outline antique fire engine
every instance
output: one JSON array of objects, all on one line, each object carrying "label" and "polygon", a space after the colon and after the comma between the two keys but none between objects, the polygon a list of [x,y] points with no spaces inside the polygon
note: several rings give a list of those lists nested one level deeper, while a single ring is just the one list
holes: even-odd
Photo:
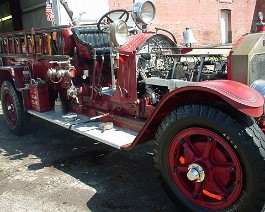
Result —
[{"label": "antique fire engine", "polygon": [[[265,64],[265,38],[263,18],[261,13],[257,32],[244,35],[232,49],[227,59],[223,54],[194,54],[191,47],[182,47],[177,44],[174,36],[165,29],[158,29],[154,32],[147,31],[155,16],[155,6],[150,0],[133,4],[131,11],[121,9],[113,10],[103,15],[96,24],[79,25],[65,1],[61,0],[72,21],[72,25],[29,30],[0,34],[0,56],[1,60],[0,75],[1,99],[4,116],[7,124],[12,133],[19,135],[28,132],[32,115],[36,116],[119,149],[130,150],[136,145],[149,141],[154,142],[154,161],[166,187],[177,201],[191,211],[264,211],[265,179],[265,158],[264,113],[265,75],[263,71]],[[134,26],[126,26],[130,16],[134,22]]]}]

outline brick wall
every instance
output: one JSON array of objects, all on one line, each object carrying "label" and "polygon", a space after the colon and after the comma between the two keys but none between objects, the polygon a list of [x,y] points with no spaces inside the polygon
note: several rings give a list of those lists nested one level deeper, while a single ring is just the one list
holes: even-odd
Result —
[{"label": "brick wall", "polygon": [[109,9],[111,10],[115,9],[119,9],[121,8],[123,9],[130,10],[132,6],[134,1],[132,0],[109,0]]},{"label": "brick wall", "polygon": [[[256,16],[259,10],[263,10],[265,12],[264,0],[166,0],[168,1],[160,0],[154,0],[156,6],[157,12],[156,18],[152,25],[152,29],[157,26],[157,27],[164,28],[173,32],[179,43],[182,39],[182,34],[186,27],[186,25],[189,25],[193,32],[197,41],[198,41],[197,45],[208,44],[221,44],[221,29],[220,25],[221,10],[231,10],[231,21],[232,43],[234,43],[244,34],[250,32],[255,28]],[[130,10],[134,0],[109,0],[109,8],[111,9],[124,8]]]},{"label": "brick wall", "polygon": [[264,0],[257,0],[256,7],[256,11],[262,11],[264,14],[265,16],[265,7]]}]

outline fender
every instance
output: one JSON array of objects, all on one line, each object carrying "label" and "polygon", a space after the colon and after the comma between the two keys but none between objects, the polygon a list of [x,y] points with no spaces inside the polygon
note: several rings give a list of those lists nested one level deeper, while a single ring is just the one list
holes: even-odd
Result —
[{"label": "fender", "polygon": [[133,53],[138,51],[142,46],[143,45],[155,36],[159,36],[161,38],[159,39],[164,39],[168,41],[172,48],[173,47],[177,47],[176,43],[173,42],[170,38],[163,34],[157,34],[153,32],[144,32],[146,33],[137,34],[129,36],[126,40],[125,44],[119,48],[119,53],[127,55],[129,54],[133,54]]},{"label": "fender", "polygon": [[134,147],[134,145],[148,141],[154,139],[157,129],[160,124],[165,117],[174,109],[183,105],[194,103],[201,103],[212,102],[216,101],[223,102],[242,112],[243,113],[253,117],[259,117],[263,114],[263,110],[264,98],[255,90],[243,84],[234,81],[226,80],[214,80],[212,81],[205,81],[193,84],[174,90],[166,95],[164,97],[159,103],[156,107],[154,111],[141,130],[137,136],[132,144],[128,146],[124,146],[121,148],[128,150]]},{"label": "fender", "polygon": [[[1,67],[0,70],[0,89],[1,87],[3,82],[7,80],[13,83],[17,91],[21,92],[22,93],[24,109],[26,112],[30,107],[29,90],[25,88],[25,75],[24,70],[25,72],[25,66],[19,65],[17,66],[9,66]],[[28,79],[30,78],[26,79],[26,80],[30,80]],[[26,82],[29,83],[29,82],[30,81]]]},{"label": "fender", "polygon": [[14,81],[14,78],[12,76],[12,72],[10,68],[7,69],[6,67],[0,67],[0,90],[2,85],[2,84],[5,80],[12,81],[10,82]]}]

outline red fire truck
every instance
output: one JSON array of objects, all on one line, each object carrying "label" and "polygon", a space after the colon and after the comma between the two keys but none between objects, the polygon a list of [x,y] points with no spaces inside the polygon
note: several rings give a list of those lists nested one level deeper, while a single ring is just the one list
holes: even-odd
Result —
[{"label": "red fire truck", "polygon": [[[3,112],[8,127],[16,136],[29,132],[31,116],[35,116],[122,150],[130,150],[139,144],[149,141],[154,142],[154,161],[164,186],[179,204],[183,204],[188,209],[194,211],[264,211],[265,183],[265,131],[264,112],[265,80],[264,70],[265,64],[265,36],[261,13],[256,33],[244,35],[232,49],[227,59],[221,54],[195,54],[190,47],[180,47],[172,34],[165,29],[156,29],[156,32],[149,32],[148,27],[155,17],[155,5],[150,1],[138,2],[133,5],[131,11],[120,9],[105,13],[96,24],[79,25],[65,1],[61,1],[72,20],[72,25],[29,30],[0,34],[0,57],[1,61],[0,74],[1,100]],[[131,15],[135,25],[128,27],[126,23]]]}]

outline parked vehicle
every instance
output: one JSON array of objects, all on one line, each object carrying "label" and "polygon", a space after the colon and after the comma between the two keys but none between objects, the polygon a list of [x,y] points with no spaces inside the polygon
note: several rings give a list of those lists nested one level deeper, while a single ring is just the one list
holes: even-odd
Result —
[{"label": "parked vehicle", "polygon": [[[172,34],[165,29],[156,29],[156,32],[149,32],[148,27],[155,17],[155,5],[150,1],[138,2],[133,5],[131,12],[121,9],[111,11],[102,16],[97,24],[79,25],[65,1],[61,1],[70,16],[73,24],[69,26],[56,26],[48,28],[0,34],[0,56],[2,65],[0,69],[1,101],[5,120],[11,132],[17,135],[29,132],[31,116],[36,116],[119,149],[130,150],[136,145],[149,141],[154,142],[154,156],[155,166],[162,177],[164,186],[180,204],[193,211],[264,211],[265,182],[264,91],[265,85],[263,68],[265,67],[264,26],[261,15],[257,33],[244,35],[233,48],[227,60],[222,54],[193,54],[190,47],[180,47]],[[136,25],[128,27],[126,23],[131,16]]]}]

